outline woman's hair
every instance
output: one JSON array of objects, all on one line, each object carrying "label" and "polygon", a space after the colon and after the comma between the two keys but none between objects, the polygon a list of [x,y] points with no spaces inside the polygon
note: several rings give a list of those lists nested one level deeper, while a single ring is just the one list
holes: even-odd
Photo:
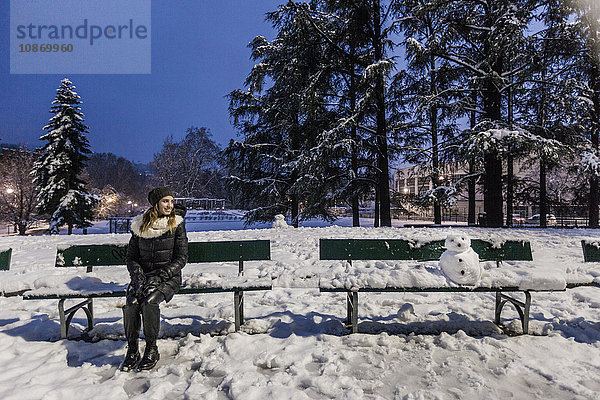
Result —
[{"label": "woman's hair", "polygon": [[[145,211],[142,218],[142,224],[140,229],[142,233],[148,231],[153,224],[160,218],[158,203],[155,204],[155,205]],[[172,234],[176,229],[175,207],[167,217],[167,224],[170,231]]]}]

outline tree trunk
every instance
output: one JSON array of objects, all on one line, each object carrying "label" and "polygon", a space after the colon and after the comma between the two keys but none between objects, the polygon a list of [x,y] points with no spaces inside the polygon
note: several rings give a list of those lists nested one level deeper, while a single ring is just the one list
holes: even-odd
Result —
[{"label": "tree trunk", "polygon": [[[473,176],[475,172],[475,159],[471,158],[469,161],[469,174],[471,177],[468,181],[468,225],[472,226],[476,225],[476,178]],[[471,110],[470,121],[470,128],[473,129],[476,125],[476,112]],[[474,110],[477,102],[477,92],[473,89],[471,96],[472,106]]]},{"label": "tree trunk", "polygon": [[[353,222],[353,227],[360,227],[359,197],[357,187],[357,181],[359,171],[358,164],[358,156],[357,141],[358,137],[357,130],[357,125],[353,124],[351,131],[352,146],[351,165],[353,173],[353,182],[351,182],[351,198]],[[350,86],[349,90],[350,104],[353,114],[356,110],[356,82],[354,74],[354,67],[352,67],[352,72],[350,78]],[[352,52],[353,56],[354,52]]]},{"label": "tree trunk", "polygon": [[[438,145],[437,112],[437,107],[433,106],[429,113],[429,122],[431,129],[431,154],[433,170],[432,181],[434,189],[440,185],[440,158]],[[442,225],[442,206],[438,198],[436,196],[433,201],[433,223],[437,225]],[[436,91],[435,84],[435,63],[432,59],[430,67],[432,71],[431,74],[431,85],[430,89],[432,94]]]},{"label": "tree trunk", "polygon": [[353,223],[353,227],[360,227],[360,222],[359,203],[359,199],[357,194],[354,194],[352,198],[352,207]]},{"label": "tree trunk", "polygon": [[[502,160],[498,154],[486,154],[484,157],[484,177],[483,181],[484,191],[484,210],[486,213],[486,226],[491,227],[502,227],[504,222],[503,217],[503,203]],[[499,88],[496,84],[493,74],[488,74],[485,78],[484,89],[482,93],[483,105],[484,114],[486,118],[493,122],[502,122],[502,95]],[[504,63],[501,54],[495,54],[496,50],[492,48],[491,38],[485,38],[484,53],[484,57],[488,58],[492,70],[496,76],[502,76]],[[492,17],[493,11],[488,9],[489,27],[493,27]]]},{"label": "tree trunk", "polygon": [[[484,170],[485,170],[483,183],[484,187],[484,210],[486,213],[486,226],[491,227],[503,227],[503,202],[502,161],[499,155],[494,153],[489,153],[484,156]],[[487,118],[494,122],[501,122],[501,94],[493,80],[489,78],[486,84],[486,89],[483,94],[484,110]],[[500,60],[494,66],[494,70],[500,75],[502,71]]]},{"label": "tree trunk", "polygon": [[25,234],[27,227],[27,223],[20,223],[22,222],[18,223],[18,227],[19,235],[25,235],[26,233]]},{"label": "tree trunk", "polygon": [[[376,134],[377,154],[378,180],[379,203],[381,226],[386,226],[391,227],[391,204],[389,182],[389,162],[387,136],[386,114],[385,99],[385,87],[384,74],[380,71],[377,75],[375,85],[376,111]],[[384,45],[381,31],[380,8],[379,0],[373,0],[373,33],[374,61],[378,62],[382,61],[384,53]]]},{"label": "tree trunk", "polygon": [[542,160],[540,160],[540,173],[539,177],[540,181],[540,207],[539,211],[540,215],[540,226],[546,229],[547,225],[547,215],[548,211],[547,196],[547,178],[546,163]]},{"label": "tree trunk", "polygon": [[497,154],[486,154],[484,158],[484,166],[485,170],[483,186],[484,184],[484,210],[486,213],[486,227],[502,227],[503,223],[503,212],[502,208],[503,204],[502,189],[502,162],[500,158]]},{"label": "tree trunk", "polygon": [[590,176],[590,181],[589,207],[588,227],[592,228],[599,228],[599,197],[598,192],[599,190],[598,177],[594,176]]},{"label": "tree trunk", "polygon": [[296,195],[292,195],[291,200],[291,214],[293,227],[298,228],[299,224],[298,218],[299,214],[299,203],[298,198]]},{"label": "tree trunk", "polygon": [[68,235],[71,235],[73,230],[73,226],[72,224],[68,224]]},{"label": "tree trunk", "polygon": [[374,227],[379,227],[380,225],[380,200],[379,191],[376,187],[375,192],[374,213]]},{"label": "tree trunk", "polygon": [[[592,117],[592,128],[591,139],[593,147],[597,152],[599,148],[600,122],[600,66],[597,65],[592,68],[592,87],[594,91]],[[598,176],[591,176],[590,181],[589,210],[589,220],[588,224],[590,228],[599,228],[599,209],[600,201]]]},{"label": "tree trunk", "polygon": [[[513,226],[514,198],[514,159],[510,147],[507,158],[507,171],[506,194],[506,209],[507,213],[506,220],[506,226],[511,227]],[[508,114],[508,121],[512,130],[513,124],[513,105],[512,86],[508,91],[508,98],[507,102]],[[511,79],[511,85],[512,83],[512,77]]]},{"label": "tree trunk", "polygon": [[513,157],[510,153],[507,158],[507,167],[506,204],[507,215],[506,218],[506,226],[510,227],[513,226],[512,216],[514,211],[513,205],[514,201],[514,161]]},{"label": "tree trunk", "polygon": [[[471,177],[468,181],[468,225],[472,226],[476,225],[476,177]],[[472,175],[476,172],[474,166],[475,162],[472,158],[469,163],[469,175]]]}]

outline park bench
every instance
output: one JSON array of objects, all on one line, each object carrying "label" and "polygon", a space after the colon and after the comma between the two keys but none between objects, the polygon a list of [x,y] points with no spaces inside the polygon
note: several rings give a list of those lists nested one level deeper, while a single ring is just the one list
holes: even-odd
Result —
[{"label": "park bench", "polygon": [[[538,291],[552,291],[565,289],[550,289],[542,287],[538,290],[529,288],[525,290],[517,286],[478,287],[451,285],[435,287],[395,286],[375,287],[365,282],[353,287],[344,287],[331,281],[321,279],[319,286],[320,292],[347,292],[347,317],[346,324],[351,325],[352,333],[358,332],[358,292],[440,292],[444,293],[463,292],[472,292],[495,293],[495,323],[499,326],[502,309],[507,302],[512,304],[518,312],[524,333],[527,334],[529,329],[529,311],[531,303],[531,292]],[[352,260],[406,260],[427,261],[438,260],[445,249],[443,240],[435,241],[422,244],[416,244],[408,240],[395,239],[391,240],[373,239],[320,239],[320,260],[331,260],[346,261],[352,265]],[[496,261],[498,268],[505,261],[533,261],[529,241],[505,241],[500,246],[481,240],[472,240],[472,247],[479,255],[481,261]],[[506,293],[523,292],[525,296],[525,301],[520,301]]]},{"label": "park bench", "polygon": [[[600,242],[596,241],[591,241],[581,240],[582,250],[583,250],[584,262],[600,262]],[[592,281],[578,282],[569,282],[567,285],[568,288],[572,288],[576,287],[587,286],[600,287],[600,283],[597,279]]]},{"label": "park bench", "polygon": [[[0,250],[0,271],[9,271],[10,269],[12,254],[12,248],[7,248],[9,249]],[[28,288],[24,289],[17,289],[13,288],[11,289],[7,289],[6,286],[2,285],[2,289],[0,289],[0,295],[3,297],[13,297],[20,296],[29,289]]]},{"label": "park bench", "polygon": [[[204,285],[182,285],[178,294],[195,294],[233,292],[234,296],[235,328],[237,332],[244,321],[244,291],[272,290],[271,279],[257,279],[253,280],[243,278],[244,266],[244,261],[263,261],[270,260],[270,242],[266,240],[250,240],[246,241],[192,242],[188,243],[188,264],[219,262],[238,262],[238,277],[224,278],[219,281]],[[88,330],[92,329],[94,325],[93,300],[97,298],[122,297],[126,294],[126,284],[104,283],[92,283],[91,287],[87,287],[71,290],[48,292],[48,287],[40,291],[32,290],[23,294],[23,298],[28,300],[41,299],[59,299],[58,306],[61,331],[61,338],[67,338],[68,328],[75,313],[81,308],[87,316]],[[77,245],[57,250],[56,261],[56,267],[73,267],[86,268],[86,272],[92,272],[94,267],[107,266],[126,266],[127,244],[103,244],[101,245]],[[65,310],[65,300],[85,298],[85,300]]]},{"label": "park bench", "polygon": [[4,250],[0,250],[0,270],[3,270],[8,271],[10,268],[11,258],[12,254],[12,250],[13,249],[9,248]]}]

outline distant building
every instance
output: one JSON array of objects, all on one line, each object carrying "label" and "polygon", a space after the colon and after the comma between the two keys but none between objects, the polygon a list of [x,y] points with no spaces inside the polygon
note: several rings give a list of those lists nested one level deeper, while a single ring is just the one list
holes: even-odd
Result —
[{"label": "distant building", "polygon": [[[418,166],[411,166],[395,170],[393,177],[393,189],[398,194],[418,196],[433,188],[430,168],[425,168]],[[568,204],[572,197],[573,183],[569,178],[565,168],[558,168],[549,172],[547,182],[548,195],[557,203]],[[523,188],[539,187],[539,163],[530,163],[515,161],[514,166],[515,191],[523,190]],[[456,201],[451,207],[444,208],[442,212],[445,220],[467,221],[468,212],[468,202],[467,183],[465,179],[464,185],[459,185]],[[441,177],[444,185],[451,186],[468,175],[468,164],[464,162],[452,162],[441,165],[442,172]],[[537,213],[539,209],[537,201],[525,201],[521,199],[515,198],[513,206],[513,213],[525,218]],[[401,205],[408,211],[424,218],[433,218],[433,208],[425,209],[414,206],[408,200]],[[483,196],[483,188],[481,182],[476,185],[476,216],[484,211]],[[503,209],[506,216],[506,202]],[[506,176],[506,164],[503,172]],[[569,203],[570,208],[576,207]]]}]

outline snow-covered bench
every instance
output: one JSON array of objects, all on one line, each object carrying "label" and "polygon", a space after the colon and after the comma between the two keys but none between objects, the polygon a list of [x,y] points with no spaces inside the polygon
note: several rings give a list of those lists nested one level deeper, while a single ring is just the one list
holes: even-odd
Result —
[{"label": "snow-covered bench", "polygon": [[4,249],[0,250],[0,270],[9,270],[10,268],[11,257],[12,253],[12,248],[7,248],[9,249]]},{"label": "snow-covered bench", "polygon": [[[184,279],[179,294],[192,294],[234,292],[235,327],[236,332],[244,322],[244,291],[272,290],[271,278],[262,278],[250,279],[243,276],[245,261],[270,261],[270,240],[251,240],[246,241],[194,242],[188,243],[188,264],[220,262],[238,262],[238,276],[205,279],[201,274],[187,277],[184,270]],[[79,275],[74,277],[66,277],[66,282],[63,278],[59,285],[41,287],[25,292],[22,297],[27,300],[59,299],[58,305],[62,338],[66,338],[69,326],[74,315],[79,309],[83,309],[87,316],[88,330],[94,327],[93,298],[121,297],[125,296],[127,283],[104,282],[97,278],[83,278]],[[93,267],[108,266],[126,266],[127,244],[102,244],[100,245],[78,245],[57,249],[55,267],[85,267],[88,273],[93,272]],[[66,310],[64,304],[67,299],[86,299]]]},{"label": "snow-covered bench", "polygon": [[[499,326],[502,309],[508,301],[517,309],[522,325],[523,333],[529,333],[529,311],[531,303],[531,292],[546,291],[562,291],[566,289],[565,280],[543,271],[531,271],[528,267],[516,272],[511,268],[499,268],[504,261],[513,261],[524,262],[533,260],[530,244],[526,241],[506,241],[495,244],[480,240],[472,240],[472,247],[479,255],[481,261],[495,261],[496,265],[489,266],[477,286],[460,286],[446,279],[436,264],[427,266],[423,262],[415,266],[404,263],[399,266],[379,265],[371,263],[362,269],[352,265],[352,260],[404,260],[429,261],[438,260],[445,249],[443,240],[424,243],[416,243],[409,240],[393,239],[389,240],[377,239],[320,239],[320,260],[330,260],[347,261],[328,273],[321,275],[319,285],[320,292],[347,292],[347,323],[351,324],[353,334],[358,331],[358,292],[484,292],[495,293],[495,323]],[[524,292],[525,300],[521,301],[505,293]]]},{"label": "snow-covered bench", "polygon": [[[584,262],[600,262],[600,241],[590,241],[582,240],[581,242],[583,253],[584,258]],[[577,287],[586,286],[600,287],[600,277],[596,276],[595,278],[589,279],[582,281],[580,276],[580,279],[574,282],[568,282],[567,285],[568,288],[573,288]]]}]

